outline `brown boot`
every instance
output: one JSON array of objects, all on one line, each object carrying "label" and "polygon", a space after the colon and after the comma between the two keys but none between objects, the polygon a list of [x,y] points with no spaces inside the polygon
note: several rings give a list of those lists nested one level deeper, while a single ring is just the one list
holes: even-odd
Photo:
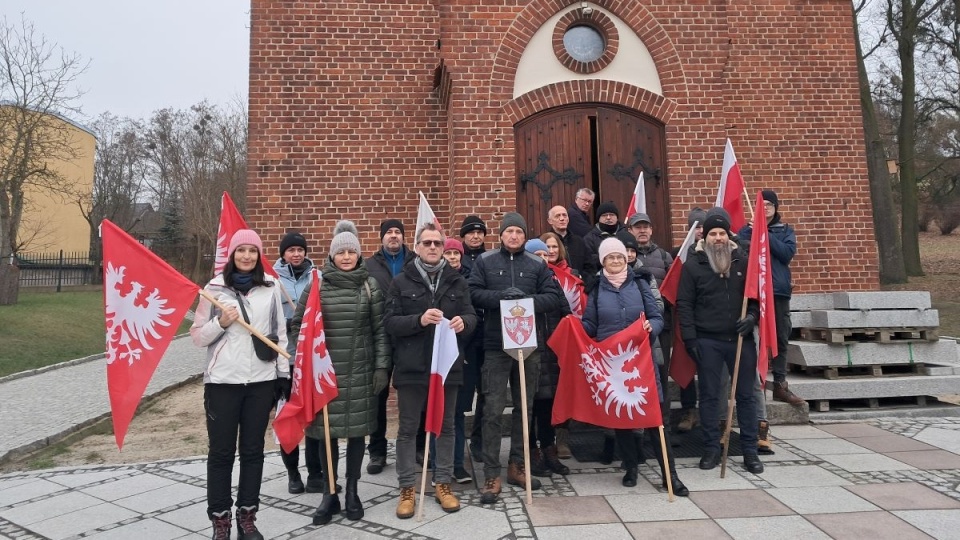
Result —
[{"label": "brown boot", "polygon": [[561,459],[568,459],[572,458],[572,453],[568,443],[569,431],[567,428],[556,428],[556,443],[558,458]]},{"label": "brown boot", "polygon": [[415,512],[415,487],[406,487],[401,489],[400,497],[396,511],[396,516],[400,519],[408,519],[414,516]]},{"label": "brown boot", "polygon": [[460,503],[457,497],[455,496],[450,488],[450,484],[438,483],[436,486],[435,499],[441,506],[444,511],[448,513],[457,512],[460,508]]},{"label": "brown boot", "polygon": [[774,385],[772,394],[774,400],[788,403],[791,405],[797,406],[802,405],[805,401],[790,390],[786,381],[774,382]]},{"label": "brown boot", "polygon": [[481,493],[481,504],[495,504],[501,492],[501,481],[500,477],[485,478],[484,486]]},{"label": "brown boot", "polygon": [[[526,474],[523,462],[518,461],[516,462],[511,462],[508,466],[507,480],[509,484],[526,489]],[[538,479],[531,477],[531,490],[537,490],[541,489],[541,483]]]},{"label": "brown boot", "polygon": [[543,452],[544,462],[546,466],[551,472],[561,475],[566,475],[570,473],[570,469],[559,460],[558,452],[559,452],[557,445],[553,445],[544,449]]},{"label": "brown boot", "polygon": [[758,434],[758,454],[765,455],[771,455],[775,454],[770,441],[770,437],[769,422],[764,420],[759,421]]},{"label": "brown boot", "polygon": [[677,426],[677,431],[680,433],[685,433],[690,431],[696,427],[699,423],[699,419],[697,410],[692,408],[686,410],[681,420]]},{"label": "brown boot", "polygon": [[544,460],[541,450],[537,448],[531,448],[530,453],[531,475],[539,477],[550,477],[551,473]]}]

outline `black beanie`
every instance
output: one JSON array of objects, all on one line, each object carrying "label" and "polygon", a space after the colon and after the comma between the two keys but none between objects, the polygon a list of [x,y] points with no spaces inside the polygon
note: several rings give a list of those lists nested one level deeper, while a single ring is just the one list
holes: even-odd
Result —
[{"label": "black beanie", "polygon": [[397,219],[389,219],[382,222],[380,226],[380,239],[382,240],[385,235],[389,229],[393,228],[397,228],[400,230],[401,234],[405,236],[405,230],[403,225],[401,221]]},{"label": "black beanie", "polygon": [[768,201],[774,204],[775,210],[778,211],[779,209],[779,200],[777,195],[775,191],[771,190],[762,190],[762,196],[763,200]]},{"label": "black beanie", "polygon": [[699,207],[695,207],[688,213],[688,227],[693,227],[694,222],[698,222],[701,227],[703,226],[706,216],[706,212]]},{"label": "black beanie", "polygon": [[638,243],[636,237],[626,229],[622,229],[616,233],[616,238],[622,242],[626,248],[630,248],[636,251],[638,250]]},{"label": "black beanie", "polygon": [[298,246],[303,248],[305,252],[308,251],[306,240],[302,234],[298,232],[288,232],[282,239],[280,243],[280,256],[282,257],[288,248]]},{"label": "black beanie", "polygon": [[507,228],[513,226],[519,227],[523,232],[526,237],[527,233],[527,224],[523,216],[515,212],[509,212],[504,215],[501,223],[500,234],[502,235]]},{"label": "black beanie", "polygon": [[619,213],[617,208],[612,201],[607,201],[599,205],[597,212],[597,217],[601,216],[607,213],[613,213],[619,217]]},{"label": "black beanie", "polygon": [[460,230],[460,236],[463,237],[468,233],[475,230],[481,230],[485,236],[488,232],[484,221],[479,217],[475,215],[468,215],[463,221]]},{"label": "black beanie", "polygon": [[703,230],[704,234],[708,234],[712,230],[716,228],[723,228],[729,236],[731,226],[729,214],[722,208],[715,207],[707,211],[703,226]]}]

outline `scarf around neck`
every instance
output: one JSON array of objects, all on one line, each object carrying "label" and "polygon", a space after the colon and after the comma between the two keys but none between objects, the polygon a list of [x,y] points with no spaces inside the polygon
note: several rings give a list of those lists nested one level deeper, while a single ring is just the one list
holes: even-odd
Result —
[{"label": "scarf around neck", "polygon": [[418,256],[414,261],[415,266],[426,284],[428,285],[432,294],[436,293],[439,283],[439,276],[442,270],[447,263],[445,259],[441,258],[437,264],[433,265],[428,265]]},{"label": "scarf around neck", "polygon": [[619,289],[627,279],[628,274],[627,269],[629,268],[625,265],[624,270],[616,274],[611,274],[605,269],[602,271],[604,275],[614,288]]}]

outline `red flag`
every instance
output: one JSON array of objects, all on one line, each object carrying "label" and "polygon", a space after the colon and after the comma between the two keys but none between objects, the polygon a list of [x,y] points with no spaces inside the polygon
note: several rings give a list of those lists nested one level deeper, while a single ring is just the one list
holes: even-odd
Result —
[{"label": "red flag", "polygon": [[[692,380],[696,373],[696,366],[694,361],[687,353],[679,329],[679,317],[675,314],[673,318],[672,333],[671,356],[669,366],[670,375],[681,387],[686,388]],[[682,269],[688,255],[689,247],[695,242],[696,229],[701,223],[695,222],[690,228],[679,250],[677,259],[671,265],[660,287],[662,297],[675,306]]]},{"label": "red flag", "polygon": [[770,246],[762,192],[758,192],[756,205],[754,209],[753,225],[744,296],[758,300],[760,309],[759,332],[759,348],[757,366],[762,385],[766,377],[769,360],[778,354],[776,320],[774,308],[774,301],[770,255]]},{"label": "red flag", "polygon": [[441,433],[444,414],[444,403],[445,399],[444,384],[450,370],[459,356],[459,349],[455,332],[450,326],[450,320],[443,318],[436,326],[434,336],[430,378],[427,403],[425,428],[426,432],[431,433],[438,437]]},{"label": "red flag", "polygon": [[694,221],[681,245],[677,257],[678,260],[673,262],[659,287],[661,294],[668,302],[675,305],[682,267],[687,258],[689,247],[695,242],[696,230],[700,223]]},{"label": "red flag", "polygon": [[731,231],[739,231],[746,223],[744,208],[743,194],[745,184],[730,140],[727,139],[719,189],[715,206],[724,208],[730,216]]},{"label": "red flag", "polygon": [[569,267],[560,267],[551,264],[550,267],[554,272],[554,276],[564,293],[570,307],[572,314],[578,319],[582,318],[586,303],[586,295],[583,281],[578,277],[571,273]]},{"label": "red flag", "polygon": [[[313,268],[312,282],[299,333],[292,377],[291,397],[274,419],[273,428],[283,450],[288,453],[298,446],[304,435],[304,430],[321,410],[338,395],[337,380],[326,344],[320,297],[320,277],[315,267]],[[304,373],[308,378],[304,380]]]},{"label": "red flag", "polygon": [[127,429],[146,388],[163,354],[172,340],[187,311],[199,292],[199,287],[174,269],[108,220],[103,220],[101,227],[103,249],[106,338],[107,381],[116,442],[121,451]]},{"label": "red flag", "polygon": [[588,336],[579,320],[571,316],[565,316],[547,342],[557,355],[561,369],[552,416],[552,423],[556,425],[571,418],[602,427],[618,429],[636,429],[663,425],[648,333],[643,328],[643,316],[627,328],[598,343]]},{"label": "red flag", "polygon": [[[221,273],[229,257],[228,249],[230,241],[234,233],[241,229],[250,229],[232,200],[228,192],[224,191],[222,195],[220,219],[218,229],[215,261],[213,271],[213,276]],[[267,261],[265,254],[260,253],[265,273],[279,280],[280,279],[274,268]]]},{"label": "red flag", "polygon": [[643,172],[641,171],[626,214],[628,218],[637,213],[647,213],[646,206],[645,186]]}]

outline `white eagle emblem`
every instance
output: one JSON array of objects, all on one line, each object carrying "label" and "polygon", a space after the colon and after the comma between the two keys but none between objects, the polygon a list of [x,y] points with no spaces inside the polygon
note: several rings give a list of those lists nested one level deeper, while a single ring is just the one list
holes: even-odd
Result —
[{"label": "white eagle emblem", "polygon": [[561,280],[558,278],[559,283],[569,305],[572,313],[578,318],[582,318],[583,308],[581,304],[582,299],[576,279],[564,278]]},{"label": "white eagle emblem", "polygon": [[220,272],[224,267],[228,261],[228,255],[227,251],[229,246],[229,240],[225,234],[220,234],[223,232],[218,230],[218,235],[216,247],[214,270],[215,274]]},{"label": "white eagle emblem", "polygon": [[[311,349],[312,356],[313,380],[316,391],[320,394],[324,393],[324,384],[336,388],[336,381],[331,358],[325,343],[325,333],[321,330],[314,340]],[[305,341],[308,333],[303,327],[298,337],[297,357],[295,363],[296,368],[293,377],[293,386],[292,393],[300,393],[299,387],[303,376],[301,367],[303,362],[302,356],[303,352],[302,342]],[[315,316],[311,317],[312,307],[307,307],[304,312],[303,321],[311,321],[314,328],[322,325],[322,313],[318,310]]]},{"label": "white eagle emblem", "polygon": [[140,359],[143,349],[152,350],[150,339],[159,339],[158,326],[170,326],[170,322],[164,320],[164,316],[174,312],[175,308],[165,308],[168,300],[160,297],[160,290],[155,288],[148,296],[144,292],[144,286],[135,280],[125,284],[125,266],[114,267],[113,262],[109,262],[105,274],[106,353],[107,363],[111,364],[117,360],[127,360],[129,365]]},{"label": "white eagle emblem", "polygon": [[583,370],[586,379],[593,392],[592,397],[596,405],[604,407],[604,411],[609,415],[613,406],[613,412],[619,419],[624,408],[628,418],[633,419],[634,411],[643,416],[647,415],[642,407],[647,404],[647,395],[649,388],[641,385],[642,382],[639,367],[641,360],[639,347],[630,341],[625,348],[621,343],[616,352],[602,351],[591,344],[587,351],[581,354],[581,362],[578,366]]},{"label": "white eagle emblem", "polygon": [[526,317],[504,317],[504,325],[508,335],[516,344],[521,345],[525,344],[530,338],[532,334],[534,321],[534,316],[528,316]]}]

